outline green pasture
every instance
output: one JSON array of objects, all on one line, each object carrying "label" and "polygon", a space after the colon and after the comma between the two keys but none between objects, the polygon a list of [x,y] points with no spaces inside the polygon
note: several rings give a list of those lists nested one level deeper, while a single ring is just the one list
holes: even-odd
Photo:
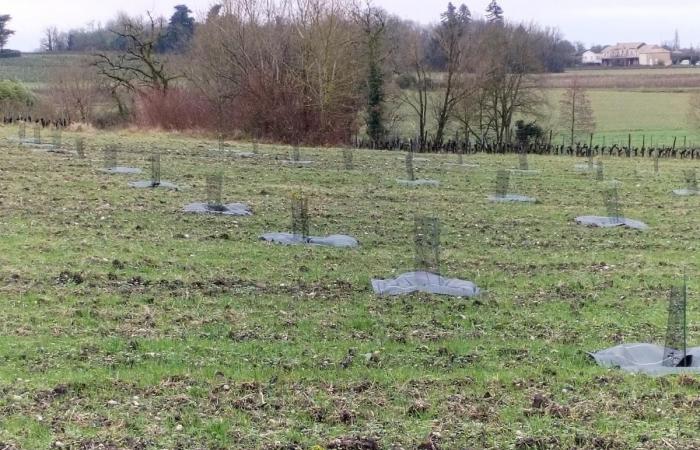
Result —
[{"label": "green pasture", "polygon": [[[151,132],[85,133],[87,156],[83,161],[70,152],[75,134],[64,133],[65,153],[50,153],[17,146],[15,126],[0,128],[0,298],[3,312],[0,339],[0,441],[8,448],[212,449],[507,448],[692,448],[700,443],[696,410],[700,378],[693,376],[653,378],[597,367],[585,353],[625,342],[664,342],[667,292],[685,271],[689,276],[691,344],[700,342],[696,246],[698,197],[673,197],[671,190],[684,185],[682,170],[698,165],[692,161],[662,160],[658,177],[650,160],[605,158],[606,182],[575,171],[575,157],[529,157],[537,176],[513,176],[511,191],[539,198],[533,206],[489,203],[496,169],[517,166],[517,157],[477,155],[466,158],[478,168],[454,167],[455,156],[431,155],[416,164],[419,177],[440,180],[440,188],[405,188],[395,182],[404,175],[403,153],[355,151],[355,170],[345,171],[339,149],[302,148],[302,158],[315,161],[305,169],[282,163],[290,149],[261,144],[259,158],[237,159],[232,151],[251,149],[250,144],[229,142],[222,153],[212,140]],[[438,216],[442,224],[442,274],[475,282],[486,292],[480,299],[462,299],[420,294],[394,298],[378,298],[369,287],[372,277],[389,278],[413,268],[413,220],[416,213]],[[279,246],[259,241],[262,232],[289,230],[289,195],[299,189],[309,198],[312,233],[346,233],[358,238],[362,245],[355,250]],[[104,145],[120,145],[120,164],[148,169],[147,156],[154,150],[162,153],[162,178],[180,184],[181,191],[132,189],[126,182],[149,176],[110,176],[101,171]],[[238,218],[188,216],[181,211],[185,204],[205,198],[205,175],[223,170],[226,178],[224,199],[251,204],[255,216]],[[612,179],[618,180],[625,215],[648,223],[649,231],[577,227],[575,216],[605,213],[601,193]]]},{"label": "green pasture", "polygon": [[[688,116],[692,92],[659,92],[612,90],[592,90],[588,92],[596,122],[596,129],[594,135],[594,144],[610,144],[627,145],[631,133],[633,145],[641,147],[643,142],[646,146],[655,145],[672,146],[675,137],[677,146],[682,147],[682,143],[700,145],[700,130],[689,123]],[[548,104],[545,122],[553,125],[558,123],[560,99],[564,91],[560,89],[549,89],[547,93]],[[563,132],[553,141],[558,142],[563,136]]]}]

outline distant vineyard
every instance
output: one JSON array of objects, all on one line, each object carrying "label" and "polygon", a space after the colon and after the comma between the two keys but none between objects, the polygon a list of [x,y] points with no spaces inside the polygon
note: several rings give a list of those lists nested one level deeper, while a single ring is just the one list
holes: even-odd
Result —
[{"label": "distant vineyard", "polygon": [[632,69],[574,70],[559,74],[549,74],[540,76],[541,86],[545,88],[566,88],[571,85],[573,79],[576,78],[581,86],[592,89],[632,89],[649,90],[670,89],[675,90],[700,88],[700,68],[665,68],[661,69]]},{"label": "distant vineyard", "polygon": [[78,54],[25,54],[21,57],[3,59],[0,65],[0,79],[8,79],[20,81],[28,85],[33,88],[40,87],[49,82],[52,69],[69,66],[76,60],[85,56]]}]

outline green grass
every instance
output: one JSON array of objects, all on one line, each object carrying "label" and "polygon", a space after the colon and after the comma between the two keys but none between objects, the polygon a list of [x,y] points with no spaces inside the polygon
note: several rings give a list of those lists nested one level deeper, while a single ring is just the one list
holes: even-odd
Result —
[{"label": "green grass", "polygon": [[[597,126],[594,135],[594,145],[627,145],[630,133],[632,137],[632,144],[641,148],[643,143],[647,148],[651,145],[672,146],[675,137],[677,147],[696,145],[700,145],[700,130],[689,124],[688,115],[692,91],[653,91],[602,89],[593,89],[588,91]],[[554,129],[553,143],[561,143],[563,138],[568,144],[568,137],[559,131],[559,103],[564,89],[544,89],[546,103],[541,108],[544,117],[537,121],[546,129]],[[399,133],[404,136],[417,136],[414,112],[406,105],[401,105],[399,109],[402,118],[398,127]],[[446,134],[452,138],[458,127],[453,123]],[[431,115],[429,127],[435,125]],[[588,137],[580,137],[584,142],[588,144]],[[434,133],[433,128],[429,128],[429,133]]]},{"label": "green grass", "polygon": [[[654,145],[672,146],[675,137],[677,147],[696,145],[700,145],[700,130],[689,124],[688,115],[692,91],[649,91],[613,89],[592,89],[588,91],[597,126],[594,135],[594,145],[627,145],[629,135],[632,134],[632,143],[638,147]],[[563,138],[568,144],[567,136],[559,132],[559,103],[564,89],[544,89],[546,103],[541,108],[544,117],[537,121],[546,129],[554,129],[553,143],[561,143]],[[406,136],[416,136],[415,115],[407,105],[401,105],[399,109],[401,117],[398,127],[399,134]],[[458,127],[454,122],[446,134],[452,138]],[[429,127],[434,127],[432,116],[429,120]],[[587,145],[588,137],[581,137]],[[433,128],[428,128],[430,133],[434,132]],[[433,93],[434,98],[439,94]]]},{"label": "green grass", "polygon": [[[643,140],[647,148],[650,144],[671,146],[675,137],[680,147],[685,141],[687,145],[700,145],[700,131],[689,124],[688,115],[691,92],[655,92],[624,90],[592,90],[588,92],[597,125],[594,136],[594,143],[610,145],[614,143],[627,145],[629,134],[632,134],[632,144],[641,147]],[[559,89],[548,89],[547,94],[549,105],[550,124],[558,124],[559,103],[563,90]]]},{"label": "green grass", "polygon": [[[572,79],[575,75],[581,84],[594,86],[588,89],[597,124],[594,141],[597,145],[627,145],[631,133],[633,145],[641,147],[643,143],[647,146],[652,145],[672,146],[675,138],[677,146],[700,144],[700,131],[688,121],[689,102],[691,97],[700,87],[700,69],[692,67],[675,68],[574,70],[561,74],[549,74],[542,78],[545,86],[556,85],[558,81]],[[562,88],[550,88],[546,90],[549,106],[546,110],[549,117],[547,125],[556,127]],[[561,135],[555,141],[561,141]]]},{"label": "green grass", "polygon": [[[669,191],[683,185],[681,171],[689,161],[661,161],[661,177],[652,177],[650,161],[605,159],[608,176],[623,181],[622,196],[627,216],[648,222],[649,232],[586,229],[572,223],[575,215],[603,213],[599,182],[573,171],[574,158],[531,157],[531,164],[543,171],[540,177],[514,177],[514,191],[539,197],[540,204],[525,206],[493,205],[486,200],[497,168],[516,166],[515,156],[474,156],[481,168],[466,171],[443,164],[452,157],[431,155],[429,163],[417,163],[420,176],[441,179],[442,188],[408,189],[395,184],[404,171],[400,153],[358,151],[354,172],[341,171],[342,156],[336,149],[303,149],[303,156],[316,161],[312,168],[299,169],[280,165],[285,147],[260,146],[265,158],[244,161],[210,152],[214,142],[184,136],[122,132],[88,136],[88,159],[34,152],[0,140],[3,157],[0,197],[0,284],[3,315],[0,344],[0,442],[26,449],[45,448],[59,441],[69,448],[298,448],[325,447],[339,437],[375,438],[383,448],[414,448],[439,433],[439,448],[524,448],[527,441],[544,447],[660,448],[668,442],[685,449],[699,438],[693,414],[700,379],[693,377],[648,378],[595,367],[584,353],[623,342],[663,342],[667,291],[685,269],[690,276],[691,299],[697,297],[696,214],[699,198],[673,198]],[[443,273],[476,282],[489,293],[478,301],[423,295],[379,299],[369,290],[371,277],[389,277],[412,268],[412,223],[414,210],[437,215],[442,221]],[[288,229],[288,194],[301,187],[310,199],[312,231],[323,234],[349,233],[363,244],[357,250],[273,246],[257,240],[260,233]],[[101,174],[101,146],[118,141],[125,150],[121,163],[147,168],[146,153],[155,148],[163,152],[163,177],[186,187],[178,192],[133,190],[126,183],[133,178]],[[181,206],[204,197],[204,175],[222,168],[227,176],[225,199],[252,204],[255,216],[237,219],[183,215]],[[690,338],[696,343],[699,335],[697,301],[690,301]],[[538,394],[550,398],[554,405],[541,411],[531,405]],[[0,128],[0,136],[14,137],[15,127]]]}]

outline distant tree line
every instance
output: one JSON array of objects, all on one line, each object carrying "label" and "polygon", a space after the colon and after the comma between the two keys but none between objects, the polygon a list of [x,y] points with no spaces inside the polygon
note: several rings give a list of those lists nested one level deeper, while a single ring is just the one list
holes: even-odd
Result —
[{"label": "distant tree line", "polygon": [[[53,100],[66,115],[106,123],[113,121],[94,118],[96,109],[91,103],[113,100],[119,119],[169,129],[198,128],[284,142],[332,143],[349,142],[352,136],[362,134],[377,142],[396,136],[410,134],[422,149],[430,142],[438,146],[455,131],[472,142],[514,142],[518,128],[532,131],[543,118],[541,108],[546,102],[536,74],[560,71],[574,64],[577,48],[554,29],[510,22],[497,0],[492,0],[481,17],[474,17],[467,5],[448,4],[434,25],[422,25],[402,19],[370,4],[347,0],[307,0],[299,3],[282,0],[221,0],[197,23],[186,5],[178,5],[169,20],[153,16],[131,17],[122,14],[103,26],[64,32],[48,28],[41,44],[46,51],[75,51],[91,55],[85,65],[57,72]],[[87,80],[79,86],[73,79]]]},{"label": "distant tree line", "polygon": [[[99,24],[92,24],[88,27],[63,31],[54,26],[45,28],[40,43],[41,50],[47,52],[83,52],[106,51],[124,51],[128,49],[129,43],[127,39],[114,32],[121,29],[134,19],[120,13],[116,18],[103,25]],[[162,18],[153,19],[163,24],[163,31],[156,45],[156,51],[163,53],[175,52],[182,53],[186,51],[195,33],[195,20],[191,15],[192,11],[185,5],[178,5],[174,7],[175,11],[167,22]]]},{"label": "distant tree line", "polygon": [[[125,50],[127,43],[113,32],[121,27],[131,19],[123,13],[105,24],[92,24],[87,27],[62,31],[54,26],[46,28],[39,47],[44,51],[51,52],[73,51],[77,52],[100,51],[120,51]],[[538,29],[532,28],[532,32],[537,34],[537,44],[544,71],[549,72],[559,72],[576,64],[576,53],[582,51],[582,44],[575,45],[564,39],[558,30],[550,28]],[[174,6],[175,11],[169,20],[167,27],[156,47],[158,52],[185,52],[193,38],[197,24],[191,14],[192,12],[185,4]],[[430,32],[434,25],[422,26],[426,30],[425,37],[429,56],[427,60],[430,69],[434,71],[445,71],[447,64],[446,54],[440,49],[438,39]],[[505,21],[504,11],[495,0],[487,7],[486,16],[487,20]],[[396,27],[415,27],[415,23],[392,16],[392,24]],[[210,11],[208,20],[222,11],[224,4],[216,4]]]}]

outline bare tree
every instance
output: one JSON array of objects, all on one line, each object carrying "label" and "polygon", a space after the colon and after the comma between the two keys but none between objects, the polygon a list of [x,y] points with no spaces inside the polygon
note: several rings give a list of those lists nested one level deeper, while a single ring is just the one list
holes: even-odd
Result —
[{"label": "bare tree", "polygon": [[85,59],[70,65],[54,69],[52,76],[52,89],[48,95],[52,100],[52,104],[58,109],[57,113],[61,116],[73,118],[86,123],[91,122],[94,110],[98,103],[108,96],[109,91],[103,84],[95,69],[89,60]]},{"label": "bare tree", "polygon": [[435,37],[446,61],[446,70],[444,82],[444,89],[435,106],[436,129],[435,140],[436,145],[441,145],[444,138],[445,131],[455,106],[465,94],[463,76],[464,67],[465,45],[468,24],[472,21],[469,9],[464,4],[458,9],[449,2],[447,11],[442,16],[442,22],[435,30]]},{"label": "bare tree", "polygon": [[[298,2],[293,16],[294,38],[293,44],[299,49],[299,57],[292,72],[297,81],[301,83],[302,91],[311,102],[308,120],[304,126],[307,133],[312,126],[319,126],[322,132],[329,132],[331,127],[341,121],[348,121],[348,112],[357,109],[362,103],[361,93],[357,90],[363,78],[362,67],[353,62],[360,58],[361,52],[356,38],[357,29],[350,25],[351,18],[344,2],[324,0],[307,0]],[[346,129],[354,126],[355,118],[344,124]]]},{"label": "bare tree", "polygon": [[574,145],[575,137],[584,134],[589,134],[594,132],[596,125],[591,104],[586,91],[581,85],[577,77],[574,77],[569,88],[563,94],[560,101],[560,111],[559,120],[561,128],[570,136],[570,145]]},{"label": "bare tree", "polygon": [[43,51],[50,52],[58,51],[61,46],[59,42],[60,38],[58,29],[54,26],[45,28],[43,32],[44,36],[41,40],[40,46]]},{"label": "bare tree", "polygon": [[453,116],[458,123],[465,138],[470,141],[473,136],[475,142],[480,145],[484,144],[488,133],[492,125],[486,110],[488,101],[487,92],[481,83],[473,76],[465,79],[464,95],[462,95],[455,107],[453,112]]},{"label": "bare tree", "polygon": [[356,62],[362,59],[358,36],[360,32],[347,1],[307,0],[295,2],[267,0],[224,0],[220,9],[212,11],[207,21],[198,27],[194,45],[196,63],[188,76],[202,89],[208,91],[207,98],[214,99],[216,91],[225,96],[227,103],[235,103],[236,111],[230,118],[238,121],[237,125],[254,134],[268,133],[290,142],[296,142],[303,138],[310,141],[347,139],[348,130],[357,128],[358,110],[362,104],[363,65]]},{"label": "bare tree", "polygon": [[[198,28],[190,50],[191,62],[186,69],[186,76],[196,88],[208,101],[213,108],[216,119],[216,130],[219,135],[223,135],[226,130],[226,123],[230,120],[229,113],[233,108],[234,99],[240,94],[241,82],[241,73],[234,66],[229,59],[229,54],[224,44],[227,35],[230,35],[229,22],[228,18],[221,15],[224,5],[219,4],[212,7],[207,16],[205,23]],[[230,10],[226,10],[225,14],[230,14]]]},{"label": "bare tree", "polygon": [[148,90],[153,90],[166,93],[172,81],[178,79],[179,75],[171,74],[165,62],[156,52],[156,47],[159,41],[166,32],[164,18],[154,19],[149,12],[147,21],[133,18],[123,18],[120,29],[110,30],[124,42],[124,51],[114,54],[103,52],[94,54],[96,66],[100,75],[123,87],[129,91],[139,93]]},{"label": "bare tree", "polygon": [[418,29],[414,29],[410,35],[405,57],[407,73],[413,78],[413,85],[403,91],[401,95],[401,101],[409,107],[415,115],[418,123],[418,147],[423,150],[427,142],[427,129],[429,102],[429,94],[432,89],[432,81],[425,55],[423,30]]},{"label": "bare tree", "polygon": [[528,30],[521,26],[511,27],[498,23],[486,24],[486,30],[480,34],[480,51],[474,54],[480,56],[476,68],[476,74],[480,90],[484,97],[482,103],[484,107],[482,123],[488,124],[488,132],[495,144],[500,145],[510,141],[515,114],[538,118],[541,114],[540,107],[545,101],[536,79],[532,76],[539,68],[538,62],[533,53]]}]

